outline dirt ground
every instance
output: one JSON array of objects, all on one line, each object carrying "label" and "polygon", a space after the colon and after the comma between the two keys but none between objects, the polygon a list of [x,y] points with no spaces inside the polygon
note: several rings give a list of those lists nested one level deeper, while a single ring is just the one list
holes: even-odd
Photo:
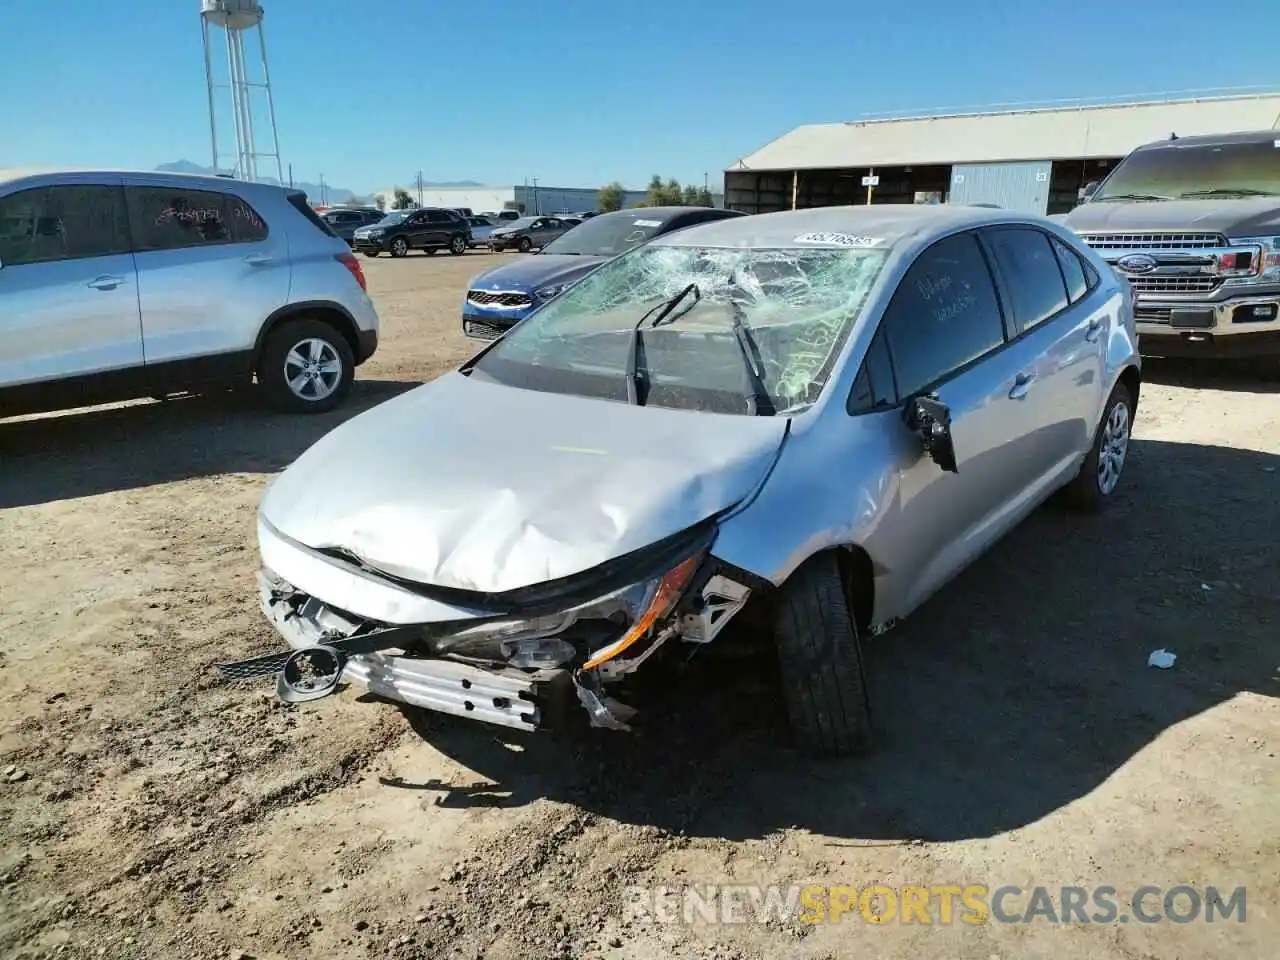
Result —
[{"label": "dirt ground", "polygon": [[[437,375],[469,354],[457,317],[465,281],[495,260],[491,254],[364,262],[385,327],[344,411],[314,419],[269,414],[249,398],[194,399],[75,412],[0,425],[0,921],[0,945],[7,956],[198,958],[341,957],[630,958],[1139,958],[1274,957],[1280,919],[1280,385],[1221,368],[1150,363],[1123,493],[1106,519],[1079,519],[1047,506],[868,654],[880,732],[879,752],[861,762],[815,763],[790,749],[767,670],[755,659],[710,661],[653,695],[643,733],[520,737],[452,718],[407,713],[351,690],[313,705],[287,709],[272,699],[270,684],[224,686],[210,665],[279,646],[256,608],[254,512],[265,483],[319,436],[353,414]],[[1248,888],[1245,923],[867,923],[855,910],[841,924],[662,922],[629,915],[631,886],[737,884],[1114,886],[1122,899],[1141,885]],[[1172,670],[1146,666],[1157,647],[1178,654]]]}]

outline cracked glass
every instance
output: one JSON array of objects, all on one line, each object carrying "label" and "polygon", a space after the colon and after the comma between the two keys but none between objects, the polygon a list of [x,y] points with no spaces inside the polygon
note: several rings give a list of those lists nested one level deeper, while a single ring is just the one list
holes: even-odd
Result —
[{"label": "cracked glass", "polygon": [[[758,352],[763,383],[777,414],[797,413],[816,401],[886,259],[886,249],[813,247],[764,249],[653,245],[641,247],[601,267],[518,325],[475,365],[480,374],[522,386],[519,368],[537,369],[538,389],[620,398],[625,395],[626,358],[635,327],[641,319],[642,365],[650,386],[648,404],[748,413],[741,352],[732,331],[735,313],[746,327]],[[698,295],[686,297],[658,328],[650,326],[660,307],[693,283]]]}]

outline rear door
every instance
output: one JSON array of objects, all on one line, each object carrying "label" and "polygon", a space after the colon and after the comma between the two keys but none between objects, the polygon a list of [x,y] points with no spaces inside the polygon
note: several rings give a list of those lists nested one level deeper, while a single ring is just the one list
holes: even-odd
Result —
[{"label": "rear door", "polygon": [[[893,371],[893,396],[903,405],[916,395],[934,394],[950,408],[958,473],[943,472],[916,442],[905,443],[898,471],[898,497],[892,521],[883,524],[867,545],[873,556],[894,557],[894,587],[908,610],[921,602],[1021,518],[1033,480],[1044,472],[1037,432],[1038,417],[1031,405],[1009,397],[1020,372],[1033,365],[1034,349],[1029,343],[1009,340],[1012,333],[1004,314],[987,255],[974,232],[966,232],[942,239],[921,253],[904,277],[887,308],[864,369],[879,365]],[[905,431],[899,410],[887,430]],[[885,391],[883,374],[877,387]]]},{"label": "rear door", "polygon": [[170,382],[215,378],[247,371],[261,323],[287,301],[290,283],[289,250],[284,228],[272,229],[249,203],[232,194],[183,186],[125,183],[130,223],[136,244],[144,354],[149,376],[158,388]]},{"label": "rear door", "polygon": [[0,196],[0,378],[0,387],[139,369],[144,361],[134,257],[131,252],[124,196],[118,177],[87,182],[30,188]]},{"label": "rear door", "polygon": [[1108,321],[1104,311],[1089,308],[1085,295],[1088,289],[1083,262],[1057,239],[1032,226],[1007,226],[983,231],[1016,335],[1030,353],[1028,365],[1019,372],[1020,384],[1014,388],[1033,419],[1037,437],[1035,456],[1044,473],[1032,480],[1033,495],[1043,494],[1073,473],[1090,445],[1103,400],[1103,349]]}]

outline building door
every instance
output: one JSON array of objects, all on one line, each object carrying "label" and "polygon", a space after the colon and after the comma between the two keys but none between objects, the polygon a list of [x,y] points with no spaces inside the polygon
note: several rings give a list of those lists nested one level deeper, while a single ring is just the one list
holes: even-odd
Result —
[{"label": "building door", "polygon": [[988,203],[1012,211],[1041,215],[1047,213],[1052,163],[1044,162],[990,163],[984,164],[956,164],[952,169],[948,202],[954,204]]}]

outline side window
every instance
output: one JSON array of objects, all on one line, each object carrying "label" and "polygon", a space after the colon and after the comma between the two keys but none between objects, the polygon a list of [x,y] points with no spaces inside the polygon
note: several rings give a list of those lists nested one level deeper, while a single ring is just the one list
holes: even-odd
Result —
[{"label": "side window", "polygon": [[1092,285],[1089,281],[1085,271],[1085,267],[1078,255],[1063,243],[1055,238],[1051,241],[1065,280],[1070,302],[1075,303],[1084,297]]},{"label": "side window", "polygon": [[430,211],[427,215],[427,222],[440,224],[445,223],[452,223],[452,217],[447,213],[443,211]]},{"label": "side window", "polygon": [[5,267],[44,262],[89,258],[127,252],[129,248],[129,235],[121,188],[95,185],[65,185],[23,190],[0,199],[0,261]]},{"label": "side window", "polygon": [[1004,328],[999,303],[986,260],[974,234],[965,233],[943,239],[923,252],[906,273],[881,320],[896,378],[898,396],[904,398],[916,393],[1004,343]]},{"label": "side window", "polygon": [[875,335],[864,359],[847,404],[847,410],[851,415],[895,407],[898,401],[893,369],[885,339],[885,334],[883,326]]},{"label": "side window", "polygon": [[1027,228],[1000,228],[985,232],[1008,293],[1015,324],[1023,331],[1043,322],[1068,307],[1067,291],[1057,257],[1050,246],[1049,237],[1041,231]]},{"label": "side window", "polygon": [[137,248],[142,251],[178,249],[203,245],[260,241],[268,235],[266,225],[253,208],[238,197],[217,192],[165,187],[126,187],[129,215]]}]

